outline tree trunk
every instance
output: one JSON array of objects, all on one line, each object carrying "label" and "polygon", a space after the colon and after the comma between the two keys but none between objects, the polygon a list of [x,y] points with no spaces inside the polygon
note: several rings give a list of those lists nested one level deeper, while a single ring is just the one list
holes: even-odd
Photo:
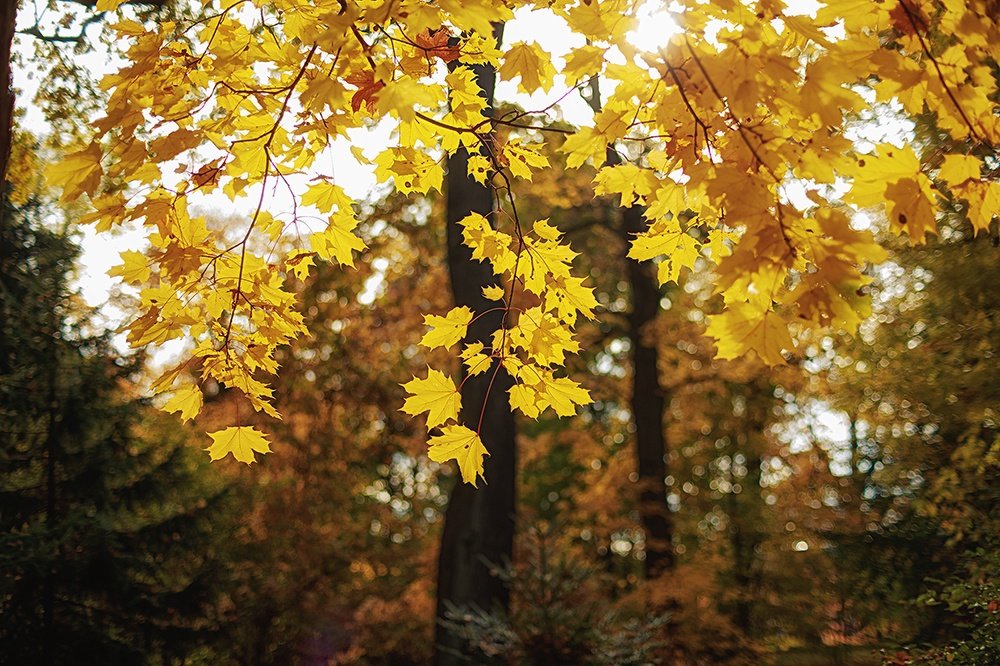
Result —
[{"label": "tree trunk", "polygon": [[[633,373],[630,406],[635,427],[640,521],[644,532],[645,548],[644,572],[647,579],[654,579],[673,568],[675,560],[672,542],[673,520],[666,499],[666,460],[667,446],[664,417],[666,394],[659,377],[657,343],[647,338],[648,325],[654,321],[659,310],[660,296],[659,287],[650,264],[626,259],[626,271],[631,294],[632,306],[628,318],[628,333],[632,348]],[[620,232],[626,246],[634,235],[646,230],[647,224],[642,206],[622,208]],[[601,110],[601,97],[598,79],[594,77],[590,83],[589,104],[596,114]],[[610,144],[606,151],[605,165],[613,166],[621,163],[621,157]]]},{"label": "tree trunk", "polygon": [[[491,570],[509,562],[513,554],[516,464],[514,416],[505,397],[513,379],[501,368],[490,388],[492,371],[466,380],[461,392],[464,425],[476,430],[482,413],[481,437],[490,454],[485,460],[485,482],[477,488],[458,481],[454,487],[446,513],[439,558],[437,599],[436,664],[469,663],[461,657],[475,654],[455,633],[439,623],[450,608],[465,606],[490,610],[495,608],[506,609],[509,602],[509,589]],[[462,229],[457,223],[473,211],[493,219],[493,190],[467,177],[467,153],[461,148],[448,159],[446,189],[447,219],[447,250],[451,287],[455,304],[467,306],[478,314],[490,309],[495,305],[483,297],[481,288],[496,282],[489,266],[473,260],[470,249],[462,244]],[[481,341],[489,347],[492,333],[503,324],[503,314],[499,312],[477,318],[469,327],[465,342]],[[492,107],[495,73],[490,67],[473,67],[479,84],[488,97],[488,112]],[[503,27],[497,26],[495,33],[499,42]]]},{"label": "tree trunk", "polygon": [[[4,227],[7,204],[7,171],[11,151],[13,132],[14,94],[12,83],[12,67],[11,62],[13,41],[15,30],[18,4],[18,0],[0,0],[2,4],[0,19],[0,88],[0,231]],[[0,244],[0,263],[4,260],[7,249]],[[0,232],[0,238],[6,237]]]},{"label": "tree trunk", "polygon": [[[658,370],[658,352],[655,341],[648,338],[648,327],[655,319],[660,306],[660,292],[650,264],[626,259],[628,281],[630,286],[632,305],[628,318],[633,364],[632,389],[630,399],[630,406],[636,430],[636,449],[639,492],[639,513],[645,539],[645,572],[647,579],[657,578],[674,567],[673,534],[673,519],[666,500],[666,459],[667,445],[665,433],[664,414],[666,398]],[[642,209],[636,206],[622,210],[622,234],[627,240],[647,227]]]}]

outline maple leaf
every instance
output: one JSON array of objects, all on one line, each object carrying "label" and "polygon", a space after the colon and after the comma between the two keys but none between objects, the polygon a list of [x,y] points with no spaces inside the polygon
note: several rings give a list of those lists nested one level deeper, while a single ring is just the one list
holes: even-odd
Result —
[{"label": "maple leaf", "polygon": [[652,192],[651,173],[645,169],[641,169],[632,163],[601,168],[595,179],[596,187],[594,191],[598,194],[620,194],[620,206],[628,207],[636,203],[645,204],[647,196]]},{"label": "maple leaf", "polygon": [[483,343],[479,342],[473,342],[466,346],[461,353],[461,357],[469,375],[474,376],[486,372],[492,364],[492,358],[483,353],[484,347]]},{"label": "maple leaf", "polygon": [[887,214],[892,228],[898,231],[905,231],[912,242],[918,244],[925,243],[927,233],[937,233],[936,225],[935,206],[929,188],[931,183],[923,174],[918,174],[918,178],[903,178],[891,184],[886,188],[885,195],[887,202]]},{"label": "maple leaf", "polygon": [[505,291],[502,287],[494,285],[490,285],[482,288],[483,297],[492,301],[499,301],[503,299],[505,295]]},{"label": "maple leaf", "polygon": [[551,407],[559,416],[571,416],[575,414],[577,405],[588,405],[591,401],[590,393],[576,382],[564,377],[541,381],[541,388],[539,392],[541,400],[545,405]]},{"label": "maple leaf", "polygon": [[120,265],[116,266],[109,270],[109,276],[121,276],[125,282],[131,284],[140,284],[146,281],[149,277],[151,272],[147,258],[143,253],[129,250],[121,253],[120,257],[124,262]]},{"label": "maple leaf", "polygon": [[350,211],[353,200],[349,197],[343,189],[326,179],[321,179],[310,186],[302,197],[301,201],[302,205],[314,205],[321,213],[328,213],[335,209],[343,211]]},{"label": "maple leaf", "polygon": [[963,155],[950,154],[945,156],[939,171],[938,177],[951,187],[958,185],[969,180],[979,180],[982,162],[978,157]]},{"label": "maple leaf", "polygon": [[186,385],[177,390],[171,398],[164,404],[163,410],[167,412],[179,412],[182,421],[187,421],[195,417],[201,410],[203,402],[203,396],[202,392],[197,385]]},{"label": "maple leaf", "polygon": [[256,461],[255,452],[263,454],[270,453],[269,443],[265,435],[254,427],[244,426],[237,426],[210,433],[209,437],[213,440],[213,444],[207,449],[213,461],[221,459],[230,454],[237,460],[249,465]]},{"label": "maple leaf", "polygon": [[425,325],[431,326],[432,330],[428,331],[421,339],[420,344],[431,349],[441,346],[448,348],[460,341],[466,335],[467,327],[473,318],[473,311],[465,305],[451,309],[446,316],[430,315],[425,315],[424,320]]},{"label": "maple leaf", "polygon": [[771,311],[760,312],[749,305],[734,305],[720,315],[711,316],[706,333],[715,339],[719,358],[724,359],[736,358],[752,350],[768,365],[780,365],[786,362],[781,352],[786,349],[791,350],[794,346],[787,324],[779,315]]},{"label": "maple leaf", "polygon": [[428,456],[433,462],[444,463],[450,460],[457,460],[463,482],[476,486],[478,479],[484,475],[483,457],[489,455],[478,433],[464,426],[458,425],[442,427],[442,434],[430,439],[428,443]]},{"label": "maple leaf", "polygon": [[533,387],[519,383],[512,385],[508,391],[509,395],[509,403],[511,408],[520,411],[526,416],[530,418],[537,418],[544,407],[544,401],[542,401],[537,391]]},{"label": "maple leaf", "polygon": [[93,194],[99,185],[103,174],[101,163],[103,153],[99,144],[94,142],[84,149],[67,155],[61,160],[49,166],[46,171],[47,180],[51,186],[62,189],[59,201],[64,204],[75,200],[82,194],[87,193]]},{"label": "maple leaf", "polygon": [[427,411],[427,428],[433,428],[446,422],[457,418],[461,408],[461,397],[453,381],[440,371],[429,368],[427,377],[422,379],[416,377],[401,386],[411,395],[405,401],[402,408],[403,412],[414,416]]},{"label": "maple leaf", "polygon": [[509,47],[504,57],[504,61],[499,71],[500,75],[506,80],[520,79],[519,88],[524,92],[530,94],[541,88],[547,91],[552,85],[556,73],[548,54],[535,43],[517,42]]},{"label": "maple leaf", "polygon": [[311,248],[322,258],[328,260],[332,259],[343,265],[354,267],[353,252],[365,249],[366,245],[352,230],[358,225],[351,211],[333,214],[325,231],[311,234],[309,240]]},{"label": "maple leaf", "polygon": [[462,55],[457,45],[450,45],[451,35],[446,29],[441,28],[432,33],[430,29],[426,29],[416,35],[413,39],[414,43],[429,56],[436,56],[446,63],[456,60]]},{"label": "maple leaf", "polygon": [[376,81],[373,72],[369,70],[364,70],[346,77],[346,81],[350,84],[358,88],[351,100],[351,109],[356,112],[359,111],[362,105],[366,105],[369,112],[374,112],[377,102],[377,93],[385,87],[384,81]]},{"label": "maple leaf", "polygon": [[682,267],[692,268],[700,255],[698,242],[683,230],[676,219],[660,219],[648,231],[641,233],[633,240],[627,256],[637,260],[649,260],[659,256],[665,256],[664,260],[660,262],[657,273],[659,285],[678,280]]},{"label": "maple leaf", "polygon": [[197,188],[210,187],[217,184],[222,173],[222,169],[225,164],[225,158],[219,158],[203,165],[196,171],[190,175]]},{"label": "maple leaf", "polygon": [[508,167],[510,171],[515,177],[525,179],[530,181],[532,177],[532,169],[538,169],[550,166],[547,158],[539,153],[533,148],[524,144],[519,140],[515,139],[508,142],[500,148],[501,163]]}]

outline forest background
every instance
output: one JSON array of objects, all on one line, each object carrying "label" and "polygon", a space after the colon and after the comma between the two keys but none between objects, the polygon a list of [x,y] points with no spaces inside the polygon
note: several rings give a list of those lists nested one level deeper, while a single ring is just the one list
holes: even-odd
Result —
[{"label": "forest background", "polygon": [[[80,297],[80,204],[66,204],[43,176],[44,164],[76,148],[105,97],[88,62],[114,49],[106,17],[85,4],[21,5],[14,66],[38,72],[38,96],[17,101],[42,121],[16,123],[3,215],[0,308],[0,663],[304,664],[511,663],[845,664],[935,662],[989,664],[1000,662],[997,482],[999,382],[995,365],[1000,299],[991,281],[1000,242],[996,220],[976,234],[957,208],[944,208],[926,245],[912,247],[890,235],[880,213],[860,213],[854,224],[873,229],[889,253],[866,270],[873,311],[853,336],[830,331],[806,341],[777,368],[747,357],[720,361],[704,329],[720,309],[711,270],[691,270],[681,284],[660,285],[649,270],[626,260],[627,242],[643,229],[633,210],[590,192],[595,169],[564,170],[565,154],[542,153],[553,166],[517,192],[525,219],[545,218],[571,240],[599,307],[596,319],[579,322],[582,353],[570,361],[595,401],[564,419],[545,413],[516,421],[511,555],[470,565],[459,583],[493,591],[488,604],[457,592],[443,604],[437,591],[446,509],[457,492],[477,494],[451,465],[428,460],[424,427],[399,411],[408,395],[401,385],[427,363],[447,368],[448,354],[419,347],[426,313],[452,308],[445,219],[458,189],[449,179],[444,195],[408,196],[367,185],[356,232],[365,243],[351,271],[323,264],[289,279],[310,334],[278,349],[273,401],[285,420],[266,423],[273,454],[249,467],[230,458],[210,466],[202,432],[228,425],[240,396],[211,380],[202,384],[205,407],[192,426],[163,415],[147,397],[153,371],[171,352],[128,352],[106,321],[136,308],[137,292],[122,287],[97,311]],[[932,154],[939,137],[930,118],[905,121],[889,106],[880,117],[858,119],[861,134],[876,142],[895,132]],[[150,23],[185,17],[179,7],[127,6],[117,10]],[[528,100],[497,94],[500,112]],[[229,214],[221,205],[206,213],[223,226]],[[580,102],[599,109],[599,85]],[[487,468],[486,488],[504,486]]]}]

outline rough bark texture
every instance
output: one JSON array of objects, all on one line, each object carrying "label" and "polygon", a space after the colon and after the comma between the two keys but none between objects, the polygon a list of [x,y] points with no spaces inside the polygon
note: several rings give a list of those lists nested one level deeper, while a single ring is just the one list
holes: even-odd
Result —
[{"label": "rough bark texture", "polygon": [[[626,269],[633,304],[628,317],[629,335],[632,346],[633,373],[630,406],[636,430],[636,446],[640,520],[644,531],[646,556],[644,565],[647,578],[656,578],[674,566],[674,553],[672,544],[673,519],[666,501],[667,491],[665,479],[667,472],[665,458],[667,450],[664,422],[666,398],[658,370],[658,352],[655,340],[649,337],[648,327],[655,319],[660,306],[660,292],[651,264],[627,260]],[[647,224],[640,206],[622,209],[622,231],[627,240],[647,228]]]},{"label": "rough bark texture", "polygon": [[[505,564],[512,556],[514,532],[516,461],[514,417],[505,398],[512,379],[501,369],[489,389],[492,371],[467,380],[462,390],[463,422],[473,430],[478,426],[482,409],[481,437],[491,455],[485,459],[486,484],[481,481],[478,488],[459,482],[454,487],[445,517],[439,561],[437,599],[437,618],[442,619],[449,607],[507,608],[510,590],[491,571],[492,566]],[[482,296],[482,287],[496,282],[489,267],[472,259],[471,250],[462,243],[462,229],[457,223],[473,211],[490,218],[493,210],[493,191],[467,177],[467,153],[461,150],[448,159],[446,187],[448,264],[455,305],[468,305],[476,314],[488,310],[495,305]],[[436,664],[482,663],[482,655],[474,655],[457,635],[439,622],[436,633]],[[502,312],[478,318],[469,328],[466,341],[481,341],[489,345],[492,332],[502,325]],[[475,68],[478,83],[487,94],[490,109],[496,73],[485,67]]]}]

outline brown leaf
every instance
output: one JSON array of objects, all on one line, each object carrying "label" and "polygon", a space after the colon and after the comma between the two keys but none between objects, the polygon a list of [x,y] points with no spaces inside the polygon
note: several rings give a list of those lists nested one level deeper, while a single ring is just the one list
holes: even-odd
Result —
[{"label": "brown leaf", "polygon": [[369,111],[374,111],[375,105],[377,101],[376,95],[386,84],[381,81],[375,81],[373,72],[368,70],[350,75],[345,79],[348,83],[359,88],[353,96],[351,102],[353,111],[357,112],[363,104],[366,105]]},{"label": "brown leaf", "polygon": [[414,37],[414,44],[425,52],[428,57],[438,56],[443,62],[447,63],[458,59],[461,54],[459,48],[455,45],[450,44],[451,36],[446,29],[440,28],[432,33],[429,29],[425,29]]}]

